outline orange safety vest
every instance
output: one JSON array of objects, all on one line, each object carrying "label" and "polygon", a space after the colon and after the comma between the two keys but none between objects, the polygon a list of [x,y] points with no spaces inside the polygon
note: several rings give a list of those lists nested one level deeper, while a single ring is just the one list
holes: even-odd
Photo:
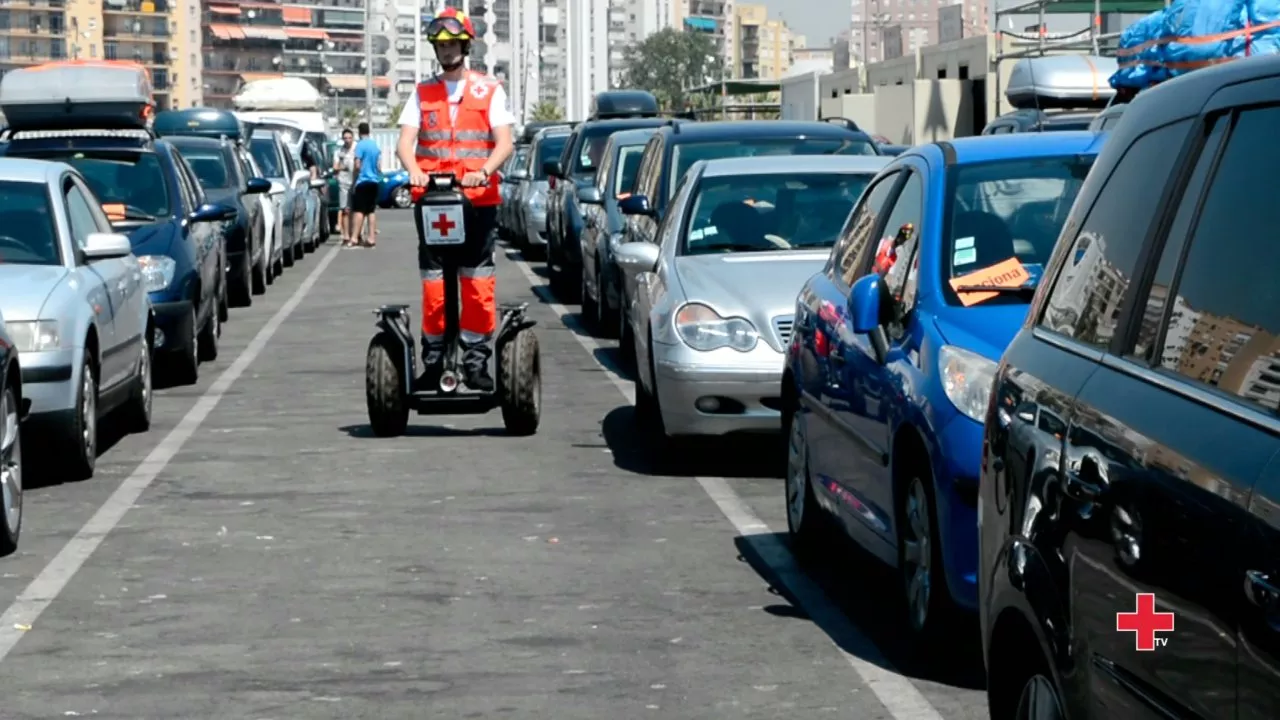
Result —
[{"label": "orange safety vest", "polygon": [[[497,80],[475,72],[467,72],[464,78],[465,86],[455,118],[451,118],[449,99],[445,82],[438,78],[419,84],[417,92],[421,113],[420,127],[415,155],[418,167],[424,173],[452,173],[460,178],[467,172],[481,170],[496,146],[490,123],[489,110],[493,92],[500,86]],[[462,190],[473,206],[496,206],[501,204],[500,175],[495,171],[487,185]]]}]

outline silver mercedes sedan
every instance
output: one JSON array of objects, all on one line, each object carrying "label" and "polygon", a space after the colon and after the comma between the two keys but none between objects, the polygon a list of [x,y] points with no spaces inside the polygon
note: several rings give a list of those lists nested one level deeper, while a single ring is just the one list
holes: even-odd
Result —
[{"label": "silver mercedes sedan", "polygon": [[807,278],[823,267],[860,193],[890,158],[875,156],[771,156],[700,161],[689,169],[676,191],[659,234],[659,245],[636,241],[619,247],[614,260],[626,285],[626,317],[636,340],[636,421],[662,438],[780,432],[780,385],[797,293]]}]

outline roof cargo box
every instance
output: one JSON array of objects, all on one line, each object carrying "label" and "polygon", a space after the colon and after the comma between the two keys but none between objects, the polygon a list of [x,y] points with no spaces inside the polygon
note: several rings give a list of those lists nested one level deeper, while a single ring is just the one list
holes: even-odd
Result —
[{"label": "roof cargo box", "polygon": [[523,126],[521,137],[519,139],[519,144],[529,144],[533,142],[534,138],[539,131],[548,128],[558,127],[567,130],[571,130],[577,123],[561,121],[532,121]]},{"label": "roof cargo box", "polygon": [[4,113],[11,131],[30,130],[147,129],[155,112],[149,73],[143,66],[134,63],[107,61],[63,61],[9,71],[0,81],[0,110]]},{"label": "roof cargo box", "polygon": [[658,102],[654,94],[641,90],[615,90],[598,93],[593,99],[590,116],[591,120],[637,117],[651,117],[661,114]]},{"label": "roof cargo box", "polygon": [[1080,55],[1058,55],[1022,59],[1016,63],[1010,74],[1005,94],[1010,104],[1019,109],[1051,109],[1104,108],[1116,93],[1108,81],[1118,67],[1115,58]]},{"label": "roof cargo box", "polygon": [[154,121],[153,131],[158,137],[171,136],[197,136],[217,139],[222,137],[236,142],[249,139],[253,127],[245,123],[233,113],[229,111],[206,108],[163,111],[157,114]]},{"label": "roof cargo box", "polygon": [[283,77],[249,81],[232,100],[236,110],[255,111],[321,111],[323,104],[323,98],[317,89],[307,80],[297,77]]}]

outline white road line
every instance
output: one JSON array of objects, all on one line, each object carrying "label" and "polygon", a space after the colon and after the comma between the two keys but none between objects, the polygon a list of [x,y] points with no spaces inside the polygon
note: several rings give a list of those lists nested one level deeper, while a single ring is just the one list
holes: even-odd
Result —
[{"label": "white road line", "polygon": [[[813,621],[840,641],[836,648],[895,720],[942,720],[942,716],[910,680],[896,671],[872,641],[850,621],[847,617],[802,570],[789,550],[722,477],[697,477],[697,482],[739,533],[753,548],[781,584]],[[597,351],[603,349],[565,306],[556,302],[550,290],[518,253],[507,253],[530,282],[534,290],[554,312],[561,316],[577,341],[627,400],[634,404],[634,385],[600,362]],[[777,499],[782,502],[781,487]]]},{"label": "white road line", "polygon": [[283,323],[299,305],[341,249],[336,245],[326,254],[283,306],[272,316],[230,366],[218,377],[180,421],[107,499],[98,510],[5,611],[0,617],[0,661],[4,660],[26,633],[22,628],[32,628],[39,617],[57,597],[106,537],[120,522],[139,497],[165,468],[213,410],[232,385],[259,355]]}]

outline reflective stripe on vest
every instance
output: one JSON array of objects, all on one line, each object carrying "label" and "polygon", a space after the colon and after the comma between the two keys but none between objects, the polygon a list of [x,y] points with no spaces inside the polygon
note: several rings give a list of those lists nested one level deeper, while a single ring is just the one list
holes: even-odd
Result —
[{"label": "reflective stripe on vest", "polygon": [[[419,169],[428,174],[446,172],[461,176],[467,172],[481,170],[497,145],[489,121],[488,111],[497,82],[477,73],[467,73],[461,102],[457,106],[456,117],[451,117],[449,99],[445,83],[437,78],[418,85],[417,98],[420,106],[421,118],[415,155]],[[478,188],[463,188],[465,194],[475,206],[500,205],[499,177],[496,172],[491,175],[489,184]],[[478,98],[474,88],[485,88]]]}]

